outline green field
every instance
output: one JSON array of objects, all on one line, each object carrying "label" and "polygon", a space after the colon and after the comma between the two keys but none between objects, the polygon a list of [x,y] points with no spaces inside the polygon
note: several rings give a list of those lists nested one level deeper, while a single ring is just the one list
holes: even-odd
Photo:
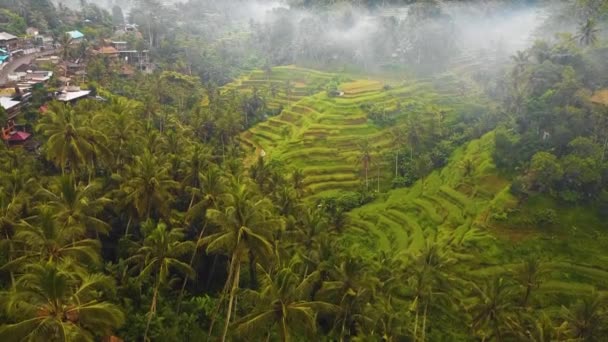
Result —
[{"label": "green field", "polygon": [[[454,151],[446,167],[431,174],[411,187],[393,190],[380,194],[378,200],[349,212],[347,233],[344,238],[370,252],[393,251],[416,253],[425,243],[444,233],[469,234],[472,228],[493,238],[495,242],[487,247],[483,261],[476,267],[479,274],[499,274],[509,270],[517,256],[543,251],[554,276],[543,288],[549,294],[556,291],[572,293],[594,287],[605,289],[608,284],[608,269],[602,267],[606,258],[586,258],[602,249],[593,230],[578,229],[577,243],[567,242],[574,223],[591,219],[590,226],[598,226],[593,213],[580,209],[567,209],[560,211],[560,223],[544,235],[533,228],[494,219],[502,213],[555,207],[556,203],[540,198],[521,206],[509,192],[510,179],[499,175],[492,161],[494,138],[491,132]],[[290,66],[273,68],[271,73],[256,71],[228,86],[225,90],[251,91],[252,87],[267,88],[274,84],[279,93],[268,101],[271,107],[284,108],[280,114],[256,125],[241,135],[242,146],[252,162],[263,150],[269,159],[282,161],[289,168],[303,170],[308,199],[313,199],[355,190],[364,184],[364,170],[358,161],[360,144],[367,140],[378,154],[388,151],[392,143],[388,130],[374,124],[360,107],[362,103],[381,104],[389,108],[398,102],[419,106],[440,105],[449,113],[477,110],[481,99],[475,86],[452,73],[425,80],[410,80],[388,87],[380,80],[340,78],[345,80],[338,88],[345,93],[339,97],[329,97],[323,89],[336,75]],[[390,163],[384,160],[369,169],[369,187],[375,189],[378,180],[382,190],[386,190],[393,175]],[[468,158],[475,166],[474,173],[465,176],[461,163]],[[287,81],[294,86],[289,98],[282,87]]]},{"label": "green field", "polygon": [[[269,106],[273,108],[280,106],[284,109],[280,114],[256,125],[241,135],[242,146],[249,157],[249,162],[257,157],[263,149],[268,158],[283,161],[288,167],[302,169],[309,198],[316,198],[355,188],[364,183],[365,173],[362,165],[359,161],[360,147],[365,142],[369,143],[376,157],[368,171],[369,186],[375,188],[380,184],[380,189],[387,189],[393,176],[392,168],[385,155],[393,143],[388,129],[375,125],[361,108],[362,104],[381,105],[385,108],[393,108],[398,104],[419,108],[441,105],[449,114],[464,110],[472,104],[468,102],[472,95],[454,97],[462,83],[449,74],[437,79],[417,81],[413,80],[403,81],[396,85],[392,82],[390,86],[379,80],[348,80],[340,84],[339,89],[345,93],[339,97],[329,97],[323,89],[323,84],[335,79],[335,75],[290,66],[274,68],[270,73],[254,72],[226,87],[227,90],[251,91],[251,87],[267,89],[274,84],[284,84],[288,78],[296,87],[287,102],[285,89],[279,91],[277,95],[268,99]],[[436,84],[441,84],[441,91],[437,90]]]}]

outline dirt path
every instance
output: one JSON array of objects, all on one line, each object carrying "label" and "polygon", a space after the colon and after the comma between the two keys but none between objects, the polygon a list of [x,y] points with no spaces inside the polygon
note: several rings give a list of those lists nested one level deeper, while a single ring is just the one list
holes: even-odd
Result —
[{"label": "dirt path", "polygon": [[43,52],[39,52],[26,55],[13,59],[8,62],[6,66],[0,70],[0,86],[5,85],[8,81],[8,75],[16,69],[23,64],[29,64],[36,58],[41,56],[50,55],[54,53],[54,51],[45,51]]}]

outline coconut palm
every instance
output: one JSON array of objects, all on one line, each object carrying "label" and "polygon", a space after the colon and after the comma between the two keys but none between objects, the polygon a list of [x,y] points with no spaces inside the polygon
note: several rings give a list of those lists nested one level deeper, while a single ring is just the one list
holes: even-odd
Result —
[{"label": "coconut palm", "polygon": [[300,198],[304,195],[305,191],[304,174],[301,169],[297,169],[292,171],[291,177],[292,185],[298,196]]},{"label": "coconut palm", "polygon": [[107,160],[111,155],[107,147],[107,137],[100,132],[84,124],[81,116],[79,116],[71,105],[54,102],[49,105],[49,109],[37,127],[37,130],[48,139],[44,147],[45,154],[55,165],[61,168],[63,173],[68,165],[72,170],[76,171],[85,166],[92,165],[100,156]]},{"label": "coconut palm", "polygon": [[221,253],[229,256],[230,260],[228,276],[224,290],[228,297],[228,303],[224,328],[222,334],[221,340],[225,341],[231,319],[236,292],[239,287],[241,264],[248,259],[249,263],[251,285],[255,287],[256,279],[256,260],[261,259],[269,259],[273,254],[272,231],[279,223],[272,213],[272,204],[267,199],[263,199],[253,192],[250,184],[236,180],[232,184],[230,191],[222,196],[220,209],[207,209],[207,218],[214,224],[220,227],[220,231],[204,238],[200,243],[206,246],[207,253]]},{"label": "coconut palm", "polygon": [[82,263],[82,265],[95,265],[99,263],[100,259],[99,251],[100,247],[99,241],[95,239],[82,239],[84,230],[76,226],[64,227],[57,222],[54,217],[55,216],[53,208],[48,206],[44,206],[39,209],[37,214],[27,221],[23,221],[19,224],[19,228],[14,236],[16,244],[22,248],[20,252],[21,256],[4,265],[3,268],[19,266],[32,261],[45,261],[54,262],[64,260],[67,258]]},{"label": "coconut palm", "polygon": [[533,290],[539,288],[544,279],[548,274],[548,270],[541,261],[533,257],[529,257],[519,265],[515,272],[515,278],[525,290],[522,300],[522,306],[527,308]]},{"label": "coconut palm", "polygon": [[248,336],[261,331],[269,336],[276,328],[282,342],[290,341],[295,331],[313,338],[316,331],[316,315],[318,311],[329,312],[335,312],[339,310],[337,306],[321,301],[308,301],[314,283],[319,274],[315,272],[303,278],[293,272],[291,268],[286,267],[271,275],[259,266],[261,287],[259,291],[252,291],[248,293],[253,299],[255,310],[234,323],[237,335]]},{"label": "coconut palm", "polygon": [[161,285],[166,283],[171,273],[171,270],[175,270],[187,276],[192,276],[194,272],[188,264],[179,259],[189,253],[196,245],[190,241],[183,241],[184,235],[182,229],[168,229],[165,224],[161,223],[154,226],[152,230],[147,234],[142,244],[136,251],[134,255],[127,260],[129,263],[135,263],[135,267],[140,270],[139,276],[140,282],[152,276],[154,278],[153,293],[143,340],[146,341],[152,317],[156,312],[157,302]]},{"label": "coconut palm", "polygon": [[87,229],[94,231],[97,236],[100,233],[105,234],[109,233],[110,225],[103,220],[96,217],[110,201],[108,198],[99,195],[100,190],[100,185],[95,182],[85,185],[76,183],[73,176],[68,175],[64,175],[55,179],[48,189],[43,188],[36,194],[44,201],[42,205],[51,209],[54,214],[53,217],[62,228],[69,229],[77,229],[84,233]]},{"label": "coconut palm", "polygon": [[184,169],[182,172],[182,185],[184,186],[185,190],[191,192],[191,199],[188,208],[190,209],[193,205],[196,198],[201,195],[200,191],[196,191],[201,187],[201,173],[204,172],[205,168],[209,167],[209,163],[211,159],[211,150],[200,144],[196,144],[187,150],[187,158],[184,164]]},{"label": "coconut palm", "polygon": [[490,340],[503,341],[507,332],[511,330],[511,325],[513,321],[516,291],[513,285],[507,279],[497,277],[484,281],[481,287],[471,282],[476,301],[469,309],[472,315],[472,328],[474,333],[485,340]]},{"label": "coconut palm", "polygon": [[514,75],[517,79],[525,70],[525,67],[528,65],[529,61],[529,57],[530,57],[528,53],[524,51],[517,51],[516,54],[511,56],[511,60],[515,63],[514,74]]},{"label": "coconut palm", "polygon": [[600,31],[597,27],[597,22],[593,18],[589,18],[579,27],[579,31],[578,35],[579,43],[584,46],[594,45],[598,40],[597,36],[599,31]]},{"label": "coconut palm", "polygon": [[178,186],[177,182],[173,181],[169,175],[168,165],[160,163],[150,152],[146,151],[143,155],[135,157],[135,164],[128,168],[129,177],[123,184],[122,189],[126,196],[126,200],[133,203],[138,215],[140,219],[149,219],[153,213],[157,213],[163,217],[167,217],[170,209],[171,195],[170,191]]},{"label": "coconut palm", "polygon": [[115,290],[112,278],[99,274],[87,274],[76,270],[67,262],[43,262],[27,265],[25,273],[18,279],[14,288],[4,295],[5,299],[3,303],[12,323],[5,324],[0,327],[0,341],[93,341],[98,334],[110,335],[112,330],[121,326],[125,318],[123,312],[116,306],[103,300],[101,293]]},{"label": "coconut palm", "polygon": [[72,43],[73,41],[71,35],[67,33],[65,33],[59,37],[58,43],[60,44],[60,48],[61,58],[62,58],[65,63],[69,60],[72,50]]},{"label": "coconut palm", "polygon": [[324,282],[318,296],[328,302],[333,302],[340,306],[341,310],[335,320],[334,333],[340,341],[348,340],[351,336],[357,336],[357,326],[368,326],[371,322],[371,318],[365,315],[365,307],[371,302],[376,289],[379,284],[378,279],[372,275],[370,265],[366,263],[360,258],[349,257],[338,264],[337,263],[329,273],[330,280]]},{"label": "coconut palm", "polygon": [[608,331],[608,307],[606,298],[598,293],[592,293],[591,295],[585,296],[567,309],[563,308],[563,315],[568,324],[569,335],[576,340],[589,341],[598,341],[603,339]]},{"label": "coconut palm", "polygon": [[562,321],[559,325],[555,325],[555,323],[547,313],[543,312],[533,312],[529,314],[523,314],[520,322],[516,325],[515,332],[517,340],[535,342],[569,341],[568,334],[568,321]]},{"label": "coconut palm", "polygon": [[362,165],[365,173],[365,179],[366,189],[370,188],[369,187],[369,180],[368,175],[369,171],[372,161],[372,147],[369,141],[366,140],[359,144],[359,155],[357,160],[358,164]]},{"label": "coconut palm", "polygon": [[399,150],[404,146],[407,141],[406,136],[401,128],[397,127],[393,127],[390,131],[393,144],[394,144],[395,154],[395,178],[399,175],[398,171],[399,157]]},{"label": "coconut palm", "polygon": [[118,168],[122,168],[123,165],[132,162],[132,156],[140,153],[142,144],[143,127],[137,114],[143,110],[140,103],[121,97],[112,97],[108,107],[96,114],[93,118],[92,122],[94,126],[105,132],[115,157],[115,161]]},{"label": "coconut palm", "polygon": [[410,148],[410,160],[413,161],[413,155],[415,150],[421,142],[423,135],[424,137],[423,127],[418,117],[416,117],[413,115],[408,116],[406,128],[405,133],[405,138]]}]

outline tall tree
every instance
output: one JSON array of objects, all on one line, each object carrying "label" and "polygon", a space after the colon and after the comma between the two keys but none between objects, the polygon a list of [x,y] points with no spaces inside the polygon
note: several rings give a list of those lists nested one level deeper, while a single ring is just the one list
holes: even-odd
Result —
[{"label": "tall tree", "polygon": [[211,209],[207,210],[207,216],[210,221],[220,227],[220,231],[212,234],[203,239],[202,244],[206,246],[207,253],[223,253],[229,256],[230,260],[228,276],[224,290],[228,297],[228,302],[224,327],[221,337],[222,342],[226,339],[231,319],[236,292],[239,287],[241,264],[249,259],[250,279],[253,288],[256,283],[256,260],[262,258],[267,259],[273,257],[273,229],[278,227],[279,222],[272,212],[272,204],[266,199],[261,198],[253,191],[250,183],[234,180],[229,192],[223,195],[219,209]]},{"label": "tall tree", "polygon": [[580,25],[579,29],[578,36],[579,43],[583,46],[588,46],[593,45],[597,42],[598,38],[597,36],[600,28],[597,28],[597,22],[592,18],[588,18],[584,23]]},{"label": "tall tree", "polygon": [[319,272],[313,272],[303,279],[288,267],[281,269],[274,274],[268,273],[259,266],[261,275],[261,286],[259,291],[253,291],[249,293],[254,299],[255,311],[235,322],[237,335],[249,336],[261,331],[269,337],[276,326],[282,342],[289,342],[294,332],[314,338],[317,326],[316,317],[317,312],[337,312],[340,308],[325,302],[308,300],[310,293],[315,282],[315,278],[319,277]]},{"label": "tall tree", "polygon": [[135,164],[128,168],[129,177],[123,184],[123,190],[126,194],[127,200],[132,202],[140,219],[146,220],[152,217],[155,213],[162,217],[168,217],[172,198],[170,191],[178,186],[177,182],[173,181],[169,175],[169,165],[160,163],[150,152],[147,151],[141,156],[136,157]]},{"label": "tall tree", "polygon": [[192,276],[194,272],[188,264],[179,259],[189,253],[195,246],[193,242],[189,241],[183,241],[184,235],[182,229],[169,229],[164,223],[159,223],[153,227],[151,231],[147,233],[142,245],[128,261],[136,264],[136,268],[140,270],[139,277],[141,281],[153,276],[153,292],[145,331],[143,341],[147,340],[150,324],[152,319],[156,312],[160,287],[166,283],[171,273],[171,270],[175,270],[187,276]]},{"label": "tall tree", "polygon": [[57,263],[51,262],[43,262],[28,265],[25,273],[18,280],[15,287],[7,293],[3,293],[5,309],[13,323],[4,324],[0,328],[0,339],[4,341],[60,341],[87,340],[92,341],[97,334],[111,335],[112,330],[119,327],[123,324],[125,317],[122,311],[115,305],[103,300],[101,294],[115,289],[111,278],[98,274],[87,274],[73,268],[66,262]]},{"label": "tall tree", "polygon": [[38,131],[48,138],[43,148],[45,153],[48,158],[65,172],[68,167],[75,172],[87,166],[93,166],[93,163],[101,157],[106,160],[110,158],[111,154],[107,147],[108,142],[105,135],[85,124],[84,114],[77,113],[71,105],[57,102],[50,103],[49,109],[41,120],[37,127]]}]

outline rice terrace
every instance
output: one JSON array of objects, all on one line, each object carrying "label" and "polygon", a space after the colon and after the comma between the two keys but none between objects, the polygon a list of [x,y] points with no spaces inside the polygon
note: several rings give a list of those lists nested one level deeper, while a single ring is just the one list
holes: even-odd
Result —
[{"label": "rice terrace", "polygon": [[0,2],[0,120],[3,143],[0,152],[0,341],[238,341],[525,342],[608,341],[608,2],[604,0],[472,0],[456,1],[440,0],[13,0]]}]

